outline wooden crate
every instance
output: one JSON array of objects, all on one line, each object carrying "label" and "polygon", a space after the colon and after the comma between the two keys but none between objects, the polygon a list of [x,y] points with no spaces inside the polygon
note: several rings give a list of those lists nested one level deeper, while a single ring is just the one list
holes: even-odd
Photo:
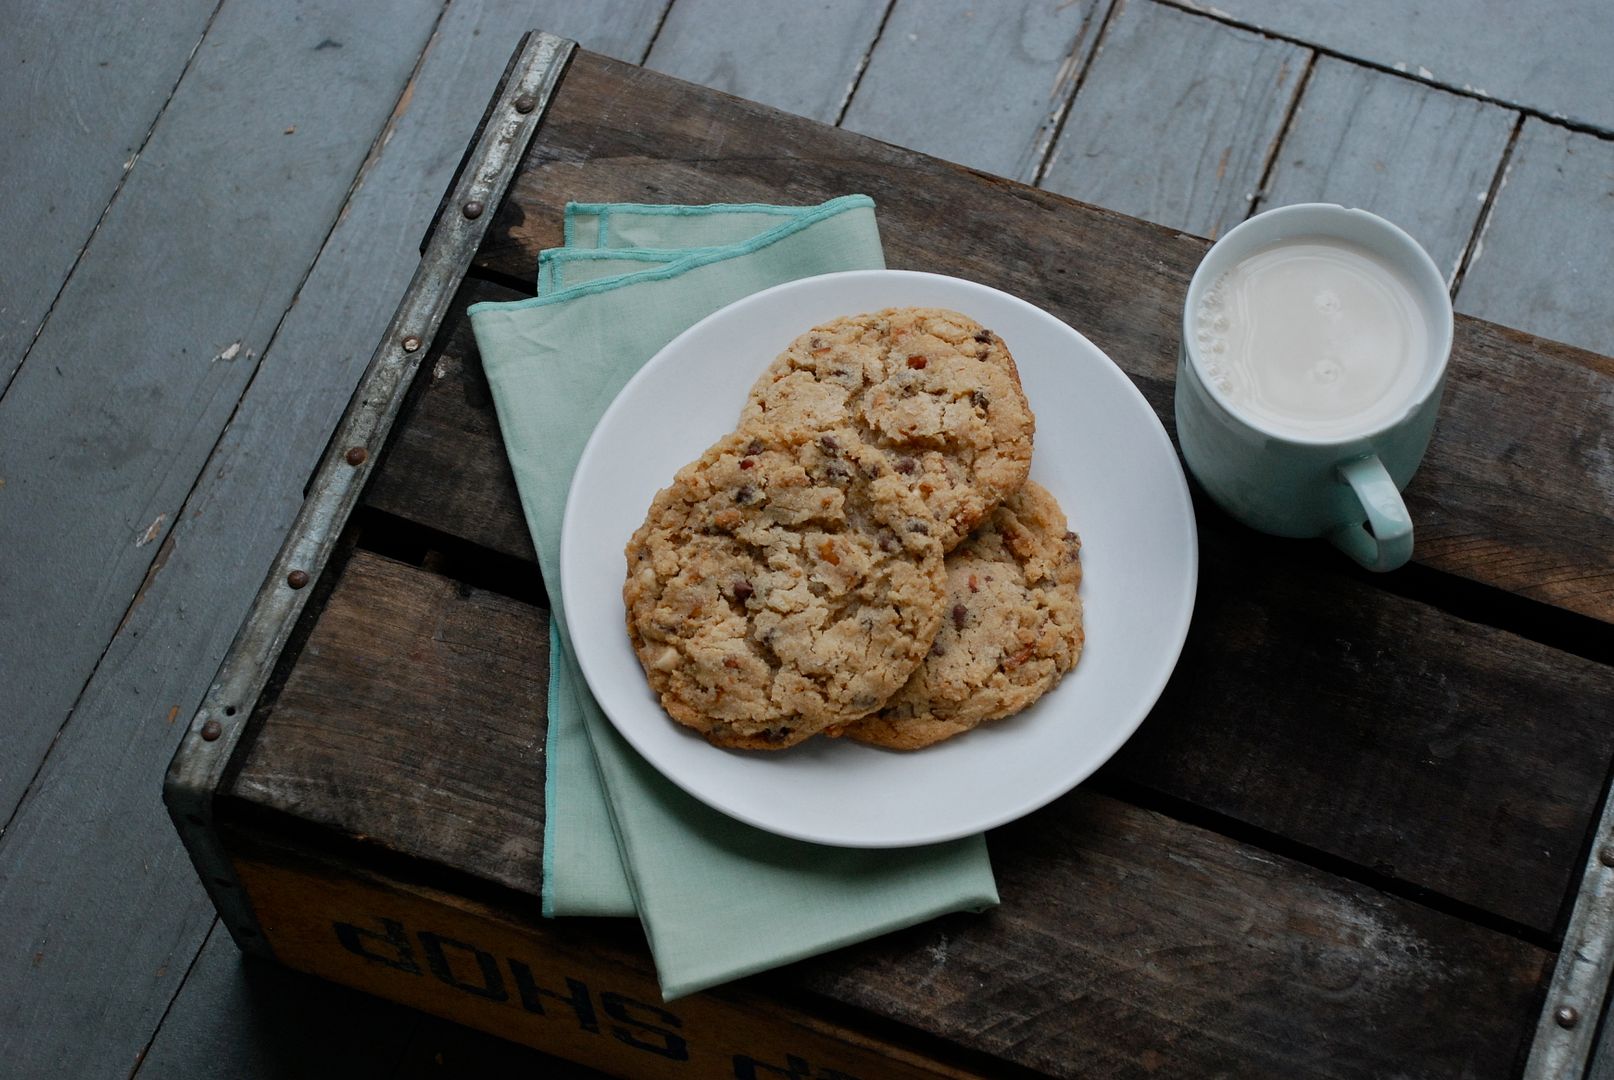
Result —
[{"label": "wooden crate", "polygon": [[1588,440],[1609,428],[1614,361],[1461,317],[1444,414],[1426,465],[1407,494],[1420,533],[1416,565],[1385,579],[1356,572],[1324,545],[1266,541],[1201,505],[1201,590],[1192,635],[1167,693],[1129,745],[1089,784],[988,838],[1004,903],[989,914],[948,917],[669,1004],[661,1001],[642,936],[631,920],[540,919],[547,636],[546,600],[464,311],[468,302],[522,296],[541,248],[558,245],[565,201],[812,202],[857,190],[875,196],[889,265],[965,276],[1019,294],[1082,330],[1130,374],[1169,427],[1181,296],[1207,242],[753,105],[532,36],[518,52],[433,231],[421,271],[310,488],[309,503],[172,766],[164,793],[198,869],[237,942],[291,966],[624,1076],[1502,1076],[1579,1068],[1598,1016],[1607,977],[1605,931],[1593,902],[1614,874],[1588,853],[1609,837],[1600,816],[1609,773],[1614,544],[1607,506],[1585,492],[1614,490],[1614,461]]}]

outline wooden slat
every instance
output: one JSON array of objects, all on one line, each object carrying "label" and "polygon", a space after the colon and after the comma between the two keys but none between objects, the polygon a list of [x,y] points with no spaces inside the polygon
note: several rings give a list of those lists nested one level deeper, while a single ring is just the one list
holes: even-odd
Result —
[{"label": "wooden slat", "polygon": [[[1554,932],[1563,899],[1579,882],[1582,845],[1597,814],[1614,744],[1607,734],[1607,703],[1614,700],[1614,669],[1378,591],[1330,560],[1211,521],[1202,528],[1201,576],[1193,627],[1170,686],[1150,717],[1109,767],[1110,774],[1446,895],[1546,933]],[[1201,521],[1218,513],[1202,505]]]},{"label": "wooden slat", "polygon": [[833,0],[808,4],[759,5],[749,0],[679,0],[669,11],[645,64],[648,68],[832,125],[838,119],[872,45],[887,5],[867,0]]},{"label": "wooden slat", "polygon": [[1098,22],[1108,5],[1097,0],[1030,0],[984,4],[968,0],[897,0],[843,121],[845,128],[977,169],[1027,180],[1033,176],[1096,39]]},{"label": "wooden slat", "polygon": [[[1233,526],[1209,505],[1201,506],[1201,587],[1190,641],[1170,690],[1111,770],[1118,776],[1550,933],[1578,866],[1579,852],[1614,746],[1602,717],[1603,703],[1614,698],[1614,673],[1606,667],[1379,592],[1323,547],[1267,540]],[[389,513],[530,561],[533,557],[490,407],[481,391],[480,365],[467,327],[450,330],[439,371],[404,424],[375,485]],[[517,296],[495,285],[469,285],[457,303]]]},{"label": "wooden slat", "polygon": [[1311,53],[1307,50],[1194,16],[1149,0],[1122,0],[1072,108],[1040,184],[1047,189],[1170,227],[1214,237],[1245,218],[1279,138]]},{"label": "wooden slat", "polygon": [[[1523,127],[1457,297],[1459,310],[1602,353],[1614,355],[1614,304],[1610,304],[1610,282],[1614,280],[1614,143],[1530,118]],[[1586,496],[1608,503],[1614,492],[1604,488]]]},{"label": "wooden slat", "polygon": [[[97,668],[25,802],[0,841],[0,957],[44,957],[19,998],[0,994],[0,1047],[23,1069],[124,1075],[153,1028],[212,924],[213,914],[155,793],[155,785],[232,639],[302,499],[303,486],[415,267],[420,239],[527,16],[525,10],[460,1],[447,13],[383,140],[303,287],[304,300],[289,312],[130,611]],[[276,78],[297,81],[334,50],[302,50],[295,35],[287,37]],[[228,49],[262,49],[262,41],[209,37],[222,64],[234,63]],[[246,19],[213,28],[250,38],[262,27]],[[0,725],[29,717],[0,709]],[[303,11],[315,31],[324,13]],[[7,742],[6,766],[23,745]],[[85,972],[94,972],[94,993],[85,992]]]},{"label": "wooden slat", "polygon": [[984,918],[950,917],[805,965],[800,980],[814,991],[1056,1076],[1403,1077],[1512,1076],[1533,1029],[1539,987],[1551,960],[1533,947],[1131,806],[1079,791],[988,838],[1003,905]]},{"label": "wooden slat", "polygon": [[1350,6],[1348,18],[1328,5],[1297,4],[1284,0],[1176,0],[1183,6],[1322,47],[1337,53],[1451,88],[1614,132],[1614,69],[1606,60],[1614,48],[1614,25],[1602,0],[1569,0],[1544,8],[1498,0],[1443,0],[1408,5],[1401,0],[1360,0]]},{"label": "wooden slat", "polygon": [[[1003,288],[1055,314],[1088,336],[1137,381],[1169,425],[1183,294],[1206,241],[935,163],[923,157],[587,56],[574,64],[563,93],[479,256],[480,265],[521,280],[529,276],[539,248],[559,245],[562,201],[580,190],[601,201],[814,201],[854,190],[876,198],[888,265],[953,274]],[[1608,622],[1614,621],[1614,464],[1594,434],[1614,429],[1614,360],[1459,317],[1447,399],[1428,457],[1407,494],[1419,534],[1417,562]],[[642,103],[632,117],[603,114],[595,104],[627,95]],[[958,207],[987,206],[992,213],[958,213]]]},{"label": "wooden slat", "polygon": [[0,595],[0,686],[4,686],[7,754],[0,758],[0,815],[10,816],[156,556],[324,241],[440,12],[439,0],[410,0],[377,25],[346,4],[324,3],[309,8],[230,6],[222,10],[29,356],[0,404],[0,429],[8,440],[0,500]]},{"label": "wooden slat", "polygon": [[1316,62],[1257,209],[1321,200],[1367,209],[1400,225],[1423,245],[1449,283],[1454,279],[1509,140],[1516,114],[1490,104],[1441,91],[1420,83],[1323,56]]},{"label": "wooden slat", "polygon": [[57,3],[52,0],[25,0],[8,4],[0,46],[0,163],[0,235],[8,238],[6,259],[0,260],[0,393],[10,380],[58,292],[180,78],[217,5],[217,0],[193,0],[155,5]]},{"label": "wooden slat", "polygon": [[[753,981],[754,986],[809,990],[961,1045],[1056,1075],[1124,1074],[1167,1066],[1172,1075],[1373,1076],[1396,1068],[1411,1076],[1505,1076],[1534,1022],[1533,1005],[1549,956],[1533,946],[1121,802],[1080,791],[991,837],[1003,906],[988,915],[951,917]],[[512,755],[511,712],[527,714],[532,676],[500,659],[491,678],[485,649],[449,645],[480,625],[501,657],[541,657],[545,639],[541,619],[517,616],[511,603],[360,552],[332,597],[333,629],[322,627],[299,660],[292,684],[342,693],[321,714],[325,730],[286,718],[286,701],[270,716],[230,795],[230,802],[323,822],[354,845],[415,853],[437,868],[508,883],[507,855],[493,850],[495,840],[526,849],[542,836],[542,765],[537,755]],[[424,726],[488,727],[488,737],[455,742],[451,764]],[[581,921],[565,923],[569,947],[595,953],[594,930]],[[416,696],[404,717],[391,709],[404,665]],[[439,790],[475,777],[476,812]],[[395,811],[375,814],[367,799],[380,797]],[[597,943],[606,958],[619,949],[613,936]],[[388,793],[359,798],[385,776]],[[364,612],[364,626],[349,626],[347,612]],[[525,849],[519,859],[536,867],[540,853]],[[497,828],[483,823],[497,805]]]},{"label": "wooden slat", "polygon": [[[362,552],[354,556],[249,754],[233,790],[240,798],[294,812],[303,821],[364,834],[386,848],[427,859],[475,834],[476,873],[499,884],[536,893],[540,882],[543,817],[542,782],[548,663],[547,612]],[[350,770],[356,753],[373,769],[365,780]],[[394,782],[404,775],[430,779],[418,789]],[[501,775],[491,778],[483,766],[494,761]]]}]

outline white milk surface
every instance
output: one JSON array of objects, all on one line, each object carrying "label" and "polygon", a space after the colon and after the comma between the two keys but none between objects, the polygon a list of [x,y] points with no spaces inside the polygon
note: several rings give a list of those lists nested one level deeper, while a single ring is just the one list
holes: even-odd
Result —
[{"label": "white milk surface", "polygon": [[1428,364],[1429,321],[1406,283],[1394,269],[1363,248],[1332,239],[1297,239],[1270,246],[1246,257],[1216,279],[1201,297],[1194,318],[1196,349],[1203,375],[1220,389],[1236,411],[1264,427],[1302,436],[1340,436],[1366,431],[1400,416],[1416,393]]}]

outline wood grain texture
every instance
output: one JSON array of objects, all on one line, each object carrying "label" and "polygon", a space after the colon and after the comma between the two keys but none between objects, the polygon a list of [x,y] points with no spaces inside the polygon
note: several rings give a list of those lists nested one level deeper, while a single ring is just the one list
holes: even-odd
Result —
[{"label": "wood grain texture", "polygon": [[1049,139],[1090,54],[1105,5],[1096,0],[1025,0],[988,4],[964,0],[897,0],[842,123],[848,129],[991,173],[1029,180],[1045,155]]},{"label": "wood grain texture", "polygon": [[0,237],[7,237],[7,257],[0,261],[0,394],[5,389],[97,223],[123,181],[204,32],[219,0],[185,0],[153,6],[118,4],[61,4],[48,0],[25,0],[7,5],[0,41],[0,130],[0,192]]},{"label": "wood grain texture", "polygon": [[[359,551],[353,557],[243,764],[233,790],[238,797],[296,815],[301,820],[370,837],[385,848],[424,858],[465,842],[467,831],[477,834],[476,874],[502,885],[536,893],[541,879],[543,741],[547,701],[548,641],[547,612]],[[375,771],[362,781],[350,766],[360,759]],[[494,761],[504,775],[489,778],[484,769]],[[418,777],[420,784],[398,785],[399,776]]]},{"label": "wood grain texture", "polygon": [[948,917],[801,966],[800,981],[811,990],[1054,1076],[1406,1077],[1511,1076],[1534,1028],[1538,986],[1550,971],[1550,959],[1532,947],[1126,804],[1078,791],[988,838],[1003,904],[982,918]]},{"label": "wood grain texture", "polygon": [[[1504,1075],[1533,1024],[1535,996],[1550,956],[1527,944],[1113,799],[1079,791],[992,836],[992,854],[1005,904],[987,915],[951,917],[741,984],[789,995],[805,989],[962,1046],[1056,1075],[1137,1075],[1170,1061],[1172,1075],[1380,1076],[1394,1064],[1408,1076]],[[509,612],[509,602],[474,592],[461,600],[453,582],[358,553],[228,800],[324,823],[366,850],[413,853],[440,868],[489,880],[514,881],[494,842],[529,843],[542,836],[542,766],[536,755],[516,754],[490,699],[502,691],[516,703],[530,696],[533,676],[505,658],[541,658],[546,638],[541,620]],[[449,645],[472,628],[496,643],[498,674],[469,687],[477,651]],[[614,937],[594,938],[587,922],[568,921],[567,947],[608,961],[619,948]],[[286,708],[293,685],[330,695],[315,725]],[[421,725],[501,725],[487,736],[443,745]],[[389,681],[403,678],[417,690],[407,718],[396,718]],[[463,777],[478,790],[472,804],[439,793]],[[627,962],[642,968],[648,959],[634,949]],[[377,796],[395,812],[375,814]],[[368,792],[385,776],[387,793]]]},{"label": "wood grain texture", "polygon": [[1517,114],[1499,107],[1327,57],[1317,59],[1256,209],[1306,202],[1331,202],[1367,209],[1398,224],[1420,242],[1450,284],[1454,279],[1507,146]]},{"label": "wood grain texture", "polygon": [[1364,577],[1311,553],[1237,529],[1208,504],[1201,504],[1201,583],[1188,642],[1165,695],[1105,773],[1437,892],[1551,935],[1564,897],[1578,886],[1583,845],[1594,821],[1614,747],[1603,716],[1614,697],[1614,669],[1365,586]]},{"label": "wood grain texture", "polygon": [[397,426],[363,494],[364,504],[439,530],[536,565],[537,558],[499,431],[497,418],[465,308],[480,299],[518,299],[523,295],[494,285],[471,285],[461,289],[441,327],[432,355],[427,357],[403,418]]},{"label": "wood grain texture", "polygon": [[1050,190],[1169,227],[1214,237],[1241,221],[1249,211],[1310,57],[1309,50],[1215,23],[1148,0],[1122,0],[1071,110],[1040,184]]},{"label": "wood grain texture", "polygon": [[12,599],[0,610],[0,711],[8,719],[8,753],[0,758],[0,814],[10,815],[156,557],[346,199],[350,187],[409,76],[439,14],[439,0],[411,0],[379,24],[345,4],[226,8],[220,13],[140,158],[0,406],[5,445],[0,493],[0,593]]},{"label": "wood grain texture", "polygon": [[[1182,298],[1206,241],[988,177],[592,57],[580,57],[527,162],[478,257],[481,266],[520,280],[543,247],[558,245],[564,193],[583,190],[601,201],[815,201],[856,190],[875,197],[888,265],[953,274],[1008,290],[1062,318],[1096,343],[1138,383],[1169,427]],[[1445,405],[1425,464],[1407,492],[1419,539],[1414,561],[1607,622],[1614,621],[1614,465],[1601,435],[1614,427],[1614,361],[1470,319],[1459,318]],[[632,119],[602,112],[594,103],[629,96],[642,103]],[[990,204],[991,214],[956,211]]]},{"label": "wood grain texture", "polygon": [[745,0],[679,0],[670,9],[646,61],[648,68],[832,125],[840,115],[875,38],[887,5],[873,0],[831,0],[802,4],[758,4]]},{"label": "wood grain texture", "polygon": [[1561,0],[1547,9],[1500,0],[1440,0],[1410,5],[1397,0],[1367,0],[1351,5],[1348,17],[1329,5],[1301,4],[1276,0],[1176,0],[1183,6],[1312,44],[1346,56],[1455,89],[1614,132],[1614,69],[1606,61],[1614,46],[1614,25],[1602,0]]},{"label": "wood grain texture", "polygon": [[[1614,143],[1532,119],[1523,126],[1456,299],[1459,310],[1604,354],[1614,354],[1614,304],[1610,304],[1610,281],[1614,279]],[[1614,496],[1614,489],[1586,493],[1607,505]]]},{"label": "wood grain texture", "polygon": [[[515,6],[460,1],[445,17],[428,52],[303,287],[304,298],[281,323],[262,364],[108,648],[20,810],[0,842],[0,911],[0,971],[29,974],[14,996],[0,989],[0,1045],[18,1061],[57,1061],[83,1075],[126,1074],[212,924],[212,911],[172,830],[155,785],[236,631],[302,500],[303,487],[413,271],[421,237],[526,18]],[[333,51],[288,57],[282,75]],[[94,972],[95,993],[85,993],[85,972]],[[28,967],[37,952],[46,954],[39,968]],[[77,1037],[92,1027],[96,1040]]]}]

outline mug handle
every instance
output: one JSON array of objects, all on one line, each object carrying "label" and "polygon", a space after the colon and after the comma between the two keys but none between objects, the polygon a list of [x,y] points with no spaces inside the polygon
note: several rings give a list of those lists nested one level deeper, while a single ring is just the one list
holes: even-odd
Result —
[{"label": "mug handle", "polygon": [[1326,537],[1338,548],[1367,569],[1379,572],[1394,570],[1409,561],[1413,547],[1413,525],[1401,495],[1377,455],[1369,455],[1338,465],[1337,472],[1340,480],[1350,485],[1372,528],[1372,533],[1360,523],[1338,527]]}]

